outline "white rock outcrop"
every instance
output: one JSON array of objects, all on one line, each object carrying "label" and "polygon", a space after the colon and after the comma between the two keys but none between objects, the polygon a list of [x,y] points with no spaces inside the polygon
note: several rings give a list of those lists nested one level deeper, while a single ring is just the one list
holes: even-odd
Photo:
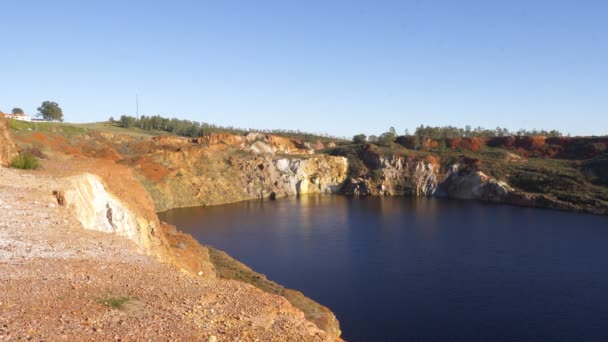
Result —
[{"label": "white rock outcrop", "polygon": [[276,159],[275,166],[284,184],[287,184],[288,192],[295,194],[324,193],[335,193],[339,191],[347,178],[348,168],[348,164],[347,159],[343,157],[325,156],[319,156],[306,159]]},{"label": "white rock outcrop", "polygon": [[88,229],[111,233],[126,237],[133,241],[140,249],[145,250],[150,241],[150,234],[153,234],[154,226],[154,222],[149,222],[143,218],[139,217],[128,208],[117,198],[108,192],[100,178],[89,173],[72,177],[67,180],[68,185],[63,192],[63,196],[66,206],[73,210],[75,216],[85,229]]},{"label": "white rock outcrop", "polygon": [[439,171],[435,164],[425,161],[408,161],[406,158],[390,156],[392,157],[379,157],[378,162],[383,173],[383,178],[381,183],[382,187],[378,189],[385,195],[407,195],[419,197],[430,196],[434,194],[439,183],[438,176]]},{"label": "white rock outcrop", "polygon": [[448,197],[459,199],[474,199],[498,202],[502,201],[514,191],[507,183],[500,181],[488,176],[480,171],[472,171],[462,172],[459,164],[454,164],[447,173],[445,181],[442,185]]}]

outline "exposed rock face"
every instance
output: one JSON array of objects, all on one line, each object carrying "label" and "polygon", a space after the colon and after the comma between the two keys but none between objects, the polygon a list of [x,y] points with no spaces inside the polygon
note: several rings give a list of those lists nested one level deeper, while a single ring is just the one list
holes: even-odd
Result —
[{"label": "exposed rock face", "polygon": [[378,157],[376,160],[378,168],[383,174],[382,178],[374,182],[370,179],[350,178],[345,185],[343,193],[351,195],[405,195],[419,197],[429,197],[434,196],[461,199],[472,199],[495,202],[505,202],[514,191],[508,184],[494,179],[479,171],[461,170],[461,166],[457,164],[453,165],[445,174],[441,174],[437,163],[432,161],[409,161],[405,158],[393,157]]},{"label": "exposed rock face", "polygon": [[285,190],[285,195],[294,194],[327,193],[335,193],[340,190],[346,178],[347,174],[348,166],[346,158],[342,157],[324,156],[319,156],[306,159],[281,159],[275,160],[274,165],[280,174],[280,178],[287,187]]},{"label": "exposed rock face", "polygon": [[446,144],[450,149],[454,150],[460,148],[465,149],[471,151],[478,151],[481,147],[483,143],[484,143],[482,139],[478,138],[454,138],[450,139],[446,139]]},{"label": "exposed rock face", "polygon": [[374,187],[370,180],[362,178],[356,177],[358,178],[349,178],[342,189],[342,193],[347,195],[360,196],[368,196],[372,195],[376,192],[373,191]]},{"label": "exposed rock face", "polygon": [[108,192],[99,177],[89,174],[68,178],[69,188],[63,192],[63,200],[68,207],[72,208],[78,220],[85,228],[115,234],[126,237],[135,242],[141,250],[148,253],[151,249],[151,242],[155,239],[154,234],[157,224],[136,215],[118,199]]},{"label": "exposed rock face", "polygon": [[445,181],[441,184],[440,189],[436,194],[458,199],[474,199],[495,202],[505,202],[509,197],[513,190],[508,184],[494,179],[479,171],[462,171],[460,165],[454,164],[447,173]]},{"label": "exposed rock face", "polygon": [[[236,147],[220,145],[219,149],[193,146],[172,150],[155,151],[145,158],[150,161],[143,164],[143,158],[139,162],[139,173],[147,179],[143,182],[153,198],[157,212],[172,208],[227,203],[251,199],[275,198],[293,195],[315,193],[333,193],[339,191],[347,176],[348,167],[347,160],[342,157],[319,155],[307,157],[288,156],[278,157],[271,153],[252,153]],[[250,146],[255,147],[261,141],[256,141]]]},{"label": "exposed rock face", "polygon": [[434,194],[438,184],[438,175],[439,171],[438,166],[430,162],[424,161],[408,161],[403,158],[392,158],[383,160],[383,167],[384,179],[379,189],[386,195],[409,195],[419,197],[430,196]]},{"label": "exposed rock face", "polygon": [[361,154],[361,158],[366,165],[371,169],[377,170],[382,173],[377,175],[375,181],[364,182],[352,180],[346,185],[346,193],[353,193],[379,195],[394,195],[427,196],[433,195],[439,182],[439,165],[434,158],[428,158],[425,160],[418,160],[410,158],[391,155],[389,156],[382,156],[371,149],[367,149]]},{"label": "exposed rock face", "polygon": [[[214,278],[216,274],[213,264],[210,260],[207,248],[199,245],[191,236],[177,232],[173,227],[160,222],[153,209],[153,204],[148,194],[131,173],[123,167],[118,165],[96,163],[90,161],[82,163],[64,162],[62,170],[77,170],[78,174],[58,180],[53,193],[59,205],[66,206],[85,229],[111,233],[125,237],[132,241],[140,253],[156,257],[166,263],[171,264],[185,273]],[[173,247],[180,242],[187,245],[187,249],[181,249],[178,254]],[[44,170],[57,174],[55,167],[47,163]],[[88,168],[93,168],[87,172],[81,173]],[[118,191],[125,186],[128,190]]]},{"label": "exposed rock face", "polygon": [[439,162],[435,157],[430,156],[423,160],[410,157],[403,157],[392,155],[381,155],[372,147],[366,147],[359,156],[375,177],[367,178],[349,178],[343,189],[344,194],[364,196],[369,195],[406,195],[418,197],[427,197],[434,196],[461,199],[473,199],[494,202],[510,202],[516,192],[506,183],[492,178],[477,169],[480,160],[465,158],[466,167],[455,164],[442,173]]},{"label": "exposed rock face", "polygon": [[13,141],[8,128],[8,123],[2,112],[0,112],[0,166],[7,166],[11,164],[12,159],[16,156],[18,151],[16,146]]}]

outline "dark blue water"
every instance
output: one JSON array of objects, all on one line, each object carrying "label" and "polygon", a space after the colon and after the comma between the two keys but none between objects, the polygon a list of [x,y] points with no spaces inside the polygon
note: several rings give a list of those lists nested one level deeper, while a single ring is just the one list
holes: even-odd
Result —
[{"label": "dark blue water", "polygon": [[161,215],[161,219],[174,224],[203,242],[223,250],[286,287],[297,289],[331,309],[339,318],[345,339],[356,341],[608,341],[608,217],[449,200],[393,198],[347,198],[339,196],[310,196],[262,202],[256,201],[211,207],[172,210]]}]

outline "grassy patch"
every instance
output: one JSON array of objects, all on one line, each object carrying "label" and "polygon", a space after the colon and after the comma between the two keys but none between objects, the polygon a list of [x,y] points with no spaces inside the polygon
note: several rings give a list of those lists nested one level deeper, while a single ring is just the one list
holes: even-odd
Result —
[{"label": "grassy patch", "polygon": [[221,278],[237,280],[250,284],[266,292],[281,295],[285,292],[285,288],[274,282],[269,280],[263,275],[252,270],[252,269],[231,257],[226,253],[208,246],[210,259],[219,274]]},{"label": "grassy patch", "polygon": [[59,122],[29,122],[9,119],[9,128],[14,132],[20,133],[21,132],[31,132],[52,133],[68,137],[72,137],[78,135],[82,135],[87,133],[87,129],[83,127],[79,127],[78,125]]},{"label": "grassy patch", "polygon": [[587,178],[594,184],[602,186],[608,186],[608,156],[588,161],[582,167],[583,172]]},{"label": "grassy patch", "polygon": [[11,167],[18,169],[29,170],[38,169],[40,166],[39,160],[29,152],[24,152],[15,157],[11,162]]},{"label": "grassy patch", "polygon": [[162,135],[171,135],[170,133],[159,131],[148,131],[136,127],[128,128],[124,128],[115,123],[107,122],[86,123],[80,124],[57,122],[30,122],[8,119],[9,127],[14,133],[31,133],[35,132],[46,133],[51,133],[63,136],[67,138],[81,135],[85,135],[91,131],[95,131],[113,133],[123,134],[135,137],[150,137]]},{"label": "grassy patch", "polygon": [[97,122],[95,123],[72,124],[72,126],[83,129],[96,130],[96,131],[112,133],[123,134],[135,137],[142,137],[165,136],[175,136],[172,134],[167,132],[155,130],[148,131],[140,128],[136,127],[125,128],[121,126],[116,122]]},{"label": "grassy patch", "polygon": [[129,297],[109,297],[107,298],[101,298],[97,300],[99,304],[110,308],[119,309],[119,310],[123,308],[124,306],[130,299]]}]

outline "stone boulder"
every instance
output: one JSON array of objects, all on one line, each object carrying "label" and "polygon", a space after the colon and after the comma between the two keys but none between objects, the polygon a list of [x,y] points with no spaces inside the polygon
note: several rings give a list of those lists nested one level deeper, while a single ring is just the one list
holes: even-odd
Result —
[{"label": "stone boulder", "polygon": [[343,188],[342,191],[345,195],[358,196],[368,196],[372,195],[372,186],[369,180],[366,180],[362,178],[352,178],[352,177],[348,179]]},{"label": "stone boulder", "polygon": [[469,169],[461,170],[460,165],[456,164],[451,167],[447,172],[445,181],[441,185],[442,193],[450,198],[461,199],[473,199],[494,202],[505,202],[513,191],[509,185],[504,182],[495,179],[486,175],[480,171],[473,171]]}]

